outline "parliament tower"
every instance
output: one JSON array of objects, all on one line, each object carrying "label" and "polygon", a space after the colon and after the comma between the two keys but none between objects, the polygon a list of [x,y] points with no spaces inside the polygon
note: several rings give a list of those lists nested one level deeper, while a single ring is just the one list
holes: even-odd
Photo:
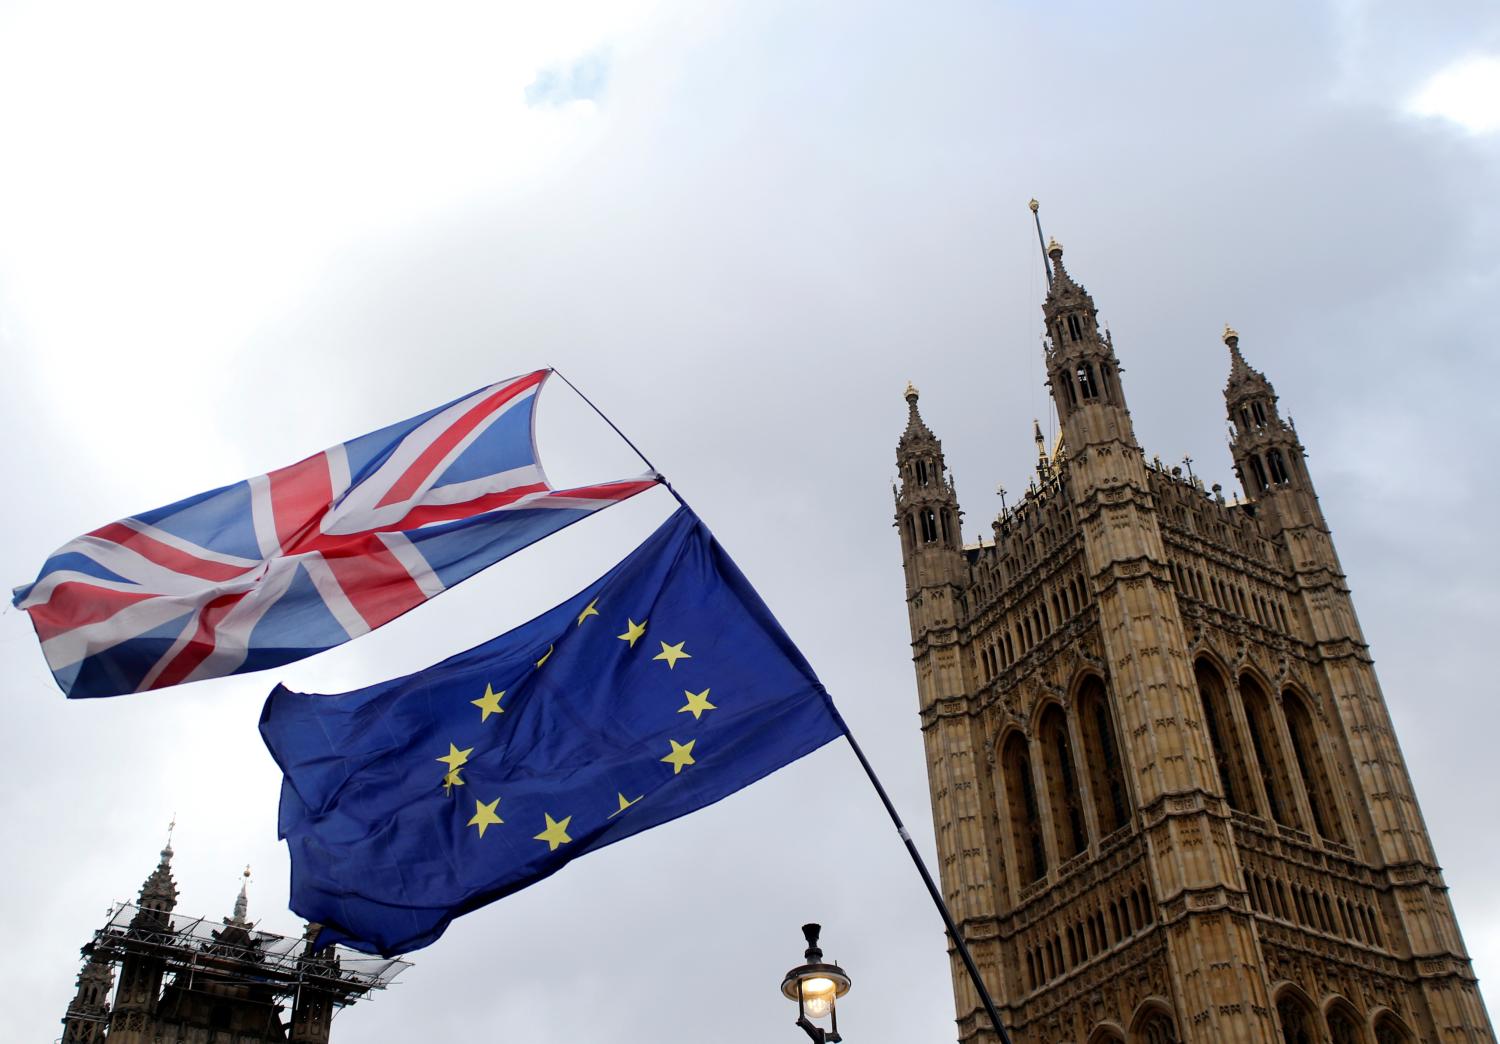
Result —
[{"label": "parliament tower", "polygon": [[81,950],[84,962],[77,980],[77,990],[64,1015],[62,1044],[329,1044],[333,1016],[344,1007],[389,984],[409,963],[402,960],[374,958],[335,946],[319,946],[317,925],[309,925],[303,937],[284,937],[260,930],[248,917],[248,896],[243,882],[231,915],[216,923],[208,918],[183,916],[175,912],[178,893],[171,866],[174,853],[169,840],[155,869],[142,885],[136,902],[115,904],[108,921]]},{"label": "parliament tower", "polygon": [[[1225,398],[1243,501],[1145,456],[1135,436],[1112,338],[1100,329],[1093,299],[1069,274],[1053,241],[1045,317],[1045,363],[1062,437],[1050,448],[1037,429],[1037,472],[1023,498],[993,521],[993,539],[964,544],[958,498],[939,440],[919,415],[917,390],[908,385],[909,420],[898,445],[897,515],[943,891],[1017,1044],[1135,1042],[1402,1044],[1495,1041],[1299,440],[1269,381],[1244,360],[1235,331],[1224,330],[1230,366]],[[959,1040],[995,1040],[957,956],[953,965]]]}]

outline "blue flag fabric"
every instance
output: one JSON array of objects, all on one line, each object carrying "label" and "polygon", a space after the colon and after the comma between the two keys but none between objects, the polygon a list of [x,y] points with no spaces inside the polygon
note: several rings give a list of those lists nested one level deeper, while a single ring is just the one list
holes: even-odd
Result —
[{"label": "blue flag fabric", "polygon": [[527,624],[417,674],[340,695],[299,694],[278,686],[266,703],[259,727],[284,776],[279,827],[292,858],[291,907],[332,931],[321,938],[389,956],[432,943],[452,919],[547,877],[578,856],[714,803],[845,733],[843,722],[810,666],[706,527],[683,507],[617,567],[577,596]]}]

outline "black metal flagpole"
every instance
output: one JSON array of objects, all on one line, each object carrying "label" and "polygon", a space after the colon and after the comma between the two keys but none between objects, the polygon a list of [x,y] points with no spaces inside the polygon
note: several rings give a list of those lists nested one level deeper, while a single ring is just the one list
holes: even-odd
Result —
[{"label": "black metal flagpole", "polygon": [[871,764],[845,723],[845,734],[850,746],[884,805],[945,924],[948,933],[958,951],[1001,1044],[1012,1044],[998,1012],[966,943],[925,863]]},{"label": "black metal flagpole", "polygon": [[[840,717],[846,739],[882,802],[941,916],[948,934],[959,952],[974,987],[1002,1044],[1012,1044],[1001,1021],[1000,1016],[962,935],[937,886],[891,800],[868,759],[846,724]],[[667,480],[625,434],[560,371],[555,369],[551,370],[561,379],[628,445],[682,506],[687,507],[686,503]]]},{"label": "black metal flagpole", "polygon": [[1050,287],[1052,280],[1052,272],[1046,244],[1040,223],[1039,214],[1039,202],[1034,198],[1029,201],[1028,206],[1034,216],[1039,244],[1041,249],[1047,286]]}]

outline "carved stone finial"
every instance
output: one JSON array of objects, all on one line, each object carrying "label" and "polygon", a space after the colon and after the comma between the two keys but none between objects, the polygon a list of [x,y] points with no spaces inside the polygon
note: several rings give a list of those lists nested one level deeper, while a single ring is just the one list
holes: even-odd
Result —
[{"label": "carved stone finial", "polygon": [[1239,338],[1238,333],[1226,322],[1222,338],[1224,343],[1232,348],[1237,345]]},{"label": "carved stone finial", "polygon": [[1063,246],[1054,238],[1049,238],[1047,249],[1047,255],[1055,260],[1060,258],[1063,254]]},{"label": "carved stone finial", "polygon": [[906,385],[904,396],[909,403],[915,404],[919,397],[919,392],[915,385],[909,380]]}]

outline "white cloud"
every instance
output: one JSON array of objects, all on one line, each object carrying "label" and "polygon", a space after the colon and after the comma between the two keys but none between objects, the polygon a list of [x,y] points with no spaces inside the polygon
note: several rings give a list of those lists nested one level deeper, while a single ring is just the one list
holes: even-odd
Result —
[{"label": "white cloud", "polygon": [[1470,56],[1450,64],[1431,77],[1408,102],[1408,111],[1419,116],[1440,118],[1456,123],[1472,134],[1483,134],[1500,130],[1500,56]]},{"label": "white cloud", "polygon": [[[413,16],[402,8],[362,4],[260,6],[252,14],[197,4],[22,6],[0,17],[0,135],[9,158],[0,168],[0,273],[15,328],[30,334],[12,349],[34,359],[35,401],[73,399],[79,415],[106,418],[175,387],[185,403],[197,388],[202,418],[140,410],[141,434],[161,442],[187,422],[202,433],[191,452],[209,456],[232,451],[216,441],[203,375],[232,365],[258,327],[308,290],[339,250],[432,219],[479,193],[539,180],[587,141],[603,82],[570,104],[532,108],[524,93],[547,69],[572,69],[641,27],[655,0],[582,1],[539,5],[453,4]],[[86,444],[97,432],[78,428],[68,434]]]}]

